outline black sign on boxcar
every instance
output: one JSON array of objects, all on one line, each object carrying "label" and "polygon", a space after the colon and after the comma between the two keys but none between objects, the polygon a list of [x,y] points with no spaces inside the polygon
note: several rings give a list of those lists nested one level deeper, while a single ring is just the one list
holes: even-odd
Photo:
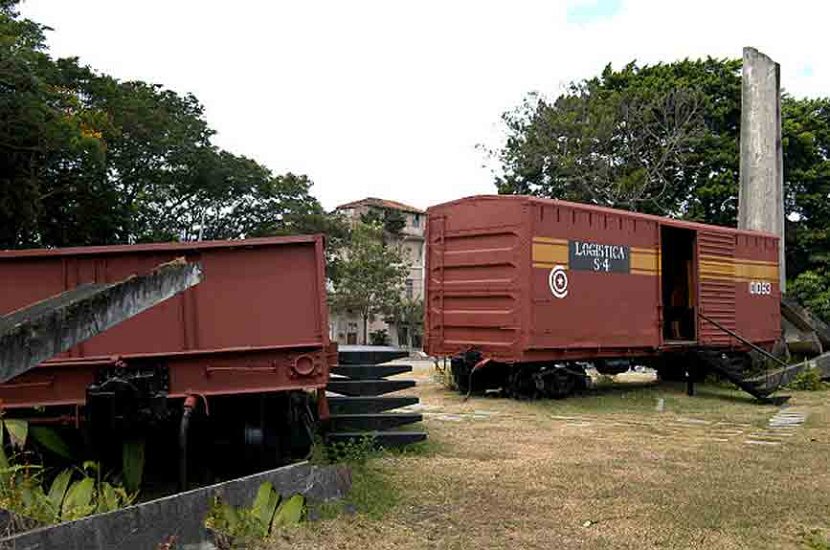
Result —
[{"label": "black sign on boxcar", "polygon": [[602,272],[630,273],[630,247],[626,245],[605,244],[574,240],[569,240],[569,269],[574,270],[582,270]]}]

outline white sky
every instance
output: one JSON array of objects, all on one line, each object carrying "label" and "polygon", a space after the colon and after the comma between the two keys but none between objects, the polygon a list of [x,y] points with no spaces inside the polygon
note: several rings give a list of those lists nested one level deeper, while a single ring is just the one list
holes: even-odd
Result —
[{"label": "white sky", "polygon": [[312,190],[326,208],[370,195],[423,207],[468,195],[494,192],[492,173],[476,144],[497,145],[503,136],[499,117],[533,90],[554,94],[570,81],[596,75],[608,61],[618,67],[632,59],[649,63],[701,56],[740,57],[743,45],[753,45],[782,64],[782,86],[795,96],[830,96],[830,58],[827,51],[830,2],[823,0],[707,0],[685,1],[655,0],[465,1],[457,0],[377,1],[155,0],[25,0],[20,9],[25,16],[55,28],[48,37],[53,56],[79,56],[82,62],[118,78],[151,81],[182,93],[193,92],[205,106],[207,121],[218,133],[214,143],[234,153],[252,157],[277,172],[307,173],[316,182]]}]

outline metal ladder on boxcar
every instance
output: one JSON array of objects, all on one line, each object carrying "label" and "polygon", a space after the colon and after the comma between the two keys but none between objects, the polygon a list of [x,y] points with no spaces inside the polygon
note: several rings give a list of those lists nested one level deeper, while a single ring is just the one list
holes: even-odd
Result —
[{"label": "metal ladder on boxcar", "polygon": [[407,352],[393,349],[381,350],[357,347],[353,349],[339,350],[338,355],[338,365],[332,368],[327,390],[331,395],[327,398],[331,415],[325,439],[329,443],[346,443],[371,438],[377,447],[388,448],[399,447],[426,440],[427,432],[419,431],[399,430],[400,427],[422,421],[422,414],[413,412],[388,412],[392,410],[420,403],[417,396],[393,396],[385,395],[415,386],[415,380],[387,379],[392,376],[412,371],[411,365],[385,365],[380,363],[407,356]]},{"label": "metal ladder on boxcar", "polygon": [[730,356],[722,351],[704,349],[695,351],[697,356],[705,365],[721,374],[740,388],[760,400],[765,400],[774,392],[793,378],[803,367],[796,365],[789,365],[765,350],[757,346],[750,341],[734,331],[722,325],[716,320],[698,312],[700,318],[731,337],[740,341],[768,360],[777,364],[779,368],[754,377],[745,378],[745,358],[740,356]]},{"label": "metal ladder on boxcar", "polygon": [[695,355],[705,366],[718,373],[740,388],[759,400],[764,400],[777,389],[778,385],[770,384],[766,377],[745,378],[744,370],[745,358],[738,356],[729,356],[718,350],[695,350]]}]

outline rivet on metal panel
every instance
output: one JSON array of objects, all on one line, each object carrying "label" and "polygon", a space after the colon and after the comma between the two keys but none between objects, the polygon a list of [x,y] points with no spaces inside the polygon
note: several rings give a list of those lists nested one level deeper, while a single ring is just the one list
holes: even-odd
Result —
[{"label": "rivet on metal panel", "polygon": [[301,376],[308,376],[314,373],[315,369],[315,365],[312,357],[308,355],[300,355],[292,362],[292,371]]}]

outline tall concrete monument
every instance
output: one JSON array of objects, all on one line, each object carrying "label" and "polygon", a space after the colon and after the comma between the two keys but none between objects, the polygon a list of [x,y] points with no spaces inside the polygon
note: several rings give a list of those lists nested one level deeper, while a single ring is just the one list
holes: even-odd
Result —
[{"label": "tall concrete monument", "polygon": [[738,227],[742,229],[758,230],[778,234],[781,238],[779,250],[780,264],[779,274],[781,292],[785,291],[785,266],[783,173],[780,102],[780,69],[778,64],[764,54],[751,47],[746,47],[743,51],[742,94],[742,112],[740,142],[740,182]]}]

